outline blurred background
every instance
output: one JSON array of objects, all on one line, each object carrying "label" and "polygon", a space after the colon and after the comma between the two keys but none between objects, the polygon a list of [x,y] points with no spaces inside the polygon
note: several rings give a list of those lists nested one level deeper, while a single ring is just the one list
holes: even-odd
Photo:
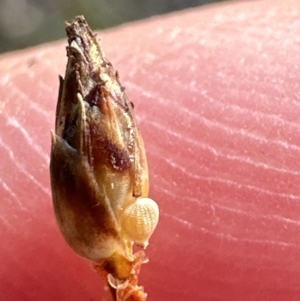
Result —
[{"label": "blurred background", "polygon": [[0,53],[23,48],[35,45],[65,37],[64,26],[64,22],[71,19],[76,15],[83,14],[86,18],[93,29],[102,29],[115,26],[124,23],[170,12],[197,6],[214,2],[220,2],[225,0],[83,0],[0,0]]}]

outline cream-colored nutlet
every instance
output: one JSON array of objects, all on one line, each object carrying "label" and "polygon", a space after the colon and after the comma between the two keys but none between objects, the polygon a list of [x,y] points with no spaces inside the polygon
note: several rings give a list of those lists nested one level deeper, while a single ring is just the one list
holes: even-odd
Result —
[{"label": "cream-colored nutlet", "polygon": [[121,223],[122,229],[129,239],[133,241],[137,244],[145,248],[147,247],[148,241],[156,227],[159,219],[159,208],[156,202],[152,199],[143,197],[138,197],[136,201],[127,207],[123,212],[121,218]]}]

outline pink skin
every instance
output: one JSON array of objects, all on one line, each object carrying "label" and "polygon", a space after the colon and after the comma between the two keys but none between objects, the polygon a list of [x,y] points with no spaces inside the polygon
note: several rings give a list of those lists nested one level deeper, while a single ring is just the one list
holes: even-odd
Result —
[{"label": "pink skin", "polygon": [[[150,262],[142,267],[140,281],[149,295],[149,300],[161,301],[204,300],[254,300],[299,300],[300,258],[300,149],[299,61],[300,1],[273,0],[219,5],[196,9],[125,26],[100,34],[107,56],[118,70],[129,97],[134,102],[136,115],[146,144],[151,174],[151,197],[160,204],[161,214],[160,222],[147,250]],[[52,208],[48,166],[50,145],[50,130],[54,125],[54,115],[58,90],[58,73],[63,75],[66,62],[65,41],[2,56],[0,60],[0,126],[1,130],[0,141],[0,224],[1,242],[0,295],[3,300],[101,300],[103,296],[103,283],[85,260],[78,257],[65,243],[57,228]]]}]

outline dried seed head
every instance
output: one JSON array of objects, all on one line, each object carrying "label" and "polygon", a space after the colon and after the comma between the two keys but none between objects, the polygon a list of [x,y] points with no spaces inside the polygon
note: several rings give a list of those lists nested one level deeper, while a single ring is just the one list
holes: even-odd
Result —
[{"label": "dried seed head", "polygon": [[139,245],[145,248],[147,247],[149,239],[156,227],[158,222],[159,216],[159,209],[157,203],[150,198],[146,198],[140,197],[135,202],[131,204],[126,208],[122,214],[121,219],[121,223],[122,229],[129,238],[130,239]]},{"label": "dried seed head", "polygon": [[[54,209],[59,227],[69,245],[79,254],[94,262],[117,279],[127,279],[131,277],[133,268],[136,262],[132,252],[132,240],[144,245],[155,228],[158,217],[158,210],[150,201],[146,201],[147,210],[142,208],[140,203],[146,200],[135,198],[148,196],[148,167],[142,138],[137,128],[132,106],[119,82],[119,77],[106,57],[97,40],[83,17],[79,16],[66,27],[69,45],[67,49],[68,62],[65,78],[60,78],[60,85],[56,116],[56,124],[55,131],[52,135],[52,143],[50,167]],[[143,236],[137,231],[140,221],[144,220]],[[140,216],[144,211],[144,219]]]}]

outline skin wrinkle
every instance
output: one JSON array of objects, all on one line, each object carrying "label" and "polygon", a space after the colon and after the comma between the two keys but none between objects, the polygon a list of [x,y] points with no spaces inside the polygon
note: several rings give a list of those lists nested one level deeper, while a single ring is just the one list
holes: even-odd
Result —
[{"label": "skin wrinkle", "polygon": [[[219,199],[214,202],[214,207],[223,209],[229,211],[238,213],[255,218],[260,218],[270,220],[275,220],[292,224],[298,226],[299,222],[295,219],[287,218],[283,216],[284,212],[280,212],[281,215],[277,213],[272,215],[266,213],[262,214],[261,211],[253,210],[253,208],[250,212],[248,207],[248,211],[237,209],[237,204],[234,202],[232,207],[225,206],[223,203],[223,199]],[[174,186],[165,179],[161,179],[162,185],[157,189],[163,191],[166,196],[171,196],[175,203],[178,193],[174,191]],[[199,206],[201,207],[210,206],[210,202],[207,201],[205,195],[201,196],[196,196],[190,197],[192,196],[185,195],[184,200],[194,203],[197,207]],[[178,200],[180,204],[181,200],[182,199]],[[175,193],[171,193],[172,190]]]},{"label": "skin wrinkle", "polygon": [[[241,187],[241,185],[238,181],[228,180],[224,178],[223,179],[219,177],[207,177],[198,175],[191,173],[185,168],[168,159],[164,159],[171,167],[180,171],[188,177],[199,180],[203,179],[208,182],[214,182],[226,184],[227,186],[240,187]],[[279,197],[287,199],[296,200],[300,200],[300,196],[298,195],[291,194],[287,193],[279,193],[275,192],[252,185],[243,184],[243,188],[250,190],[256,191],[270,196]]]},{"label": "skin wrinkle", "polygon": [[41,94],[41,95],[46,92],[47,93],[51,93],[56,94],[57,92],[56,88],[55,90],[53,86],[48,85],[45,83],[39,80],[37,82],[37,86],[41,88],[41,89],[38,90],[45,90],[39,93]]},{"label": "skin wrinkle", "polygon": [[[208,143],[202,143],[195,139],[190,138],[185,135],[181,135],[176,132],[172,131],[169,127],[153,122],[149,121],[146,123],[150,124],[159,131],[160,129],[169,135],[169,136],[173,136],[178,139],[184,141],[190,145],[194,145],[199,147],[202,149],[207,150],[213,154],[214,156],[226,158],[228,160],[233,161],[237,161],[241,163],[245,163],[251,165],[255,167],[274,171],[278,172],[285,173],[296,176],[300,176],[300,172],[296,170],[292,170],[283,168],[281,168],[260,162],[256,162],[249,157],[241,156],[229,155],[225,153],[220,149],[215,148],[211,147]],[[231,134],[237,134],[223,127],[227,131]],[[260,142],[262,140],[256,137],[254,137]],[[268,141],[264,141],[264,143],[268,144]],[[197,120],[200,121],[203,117]],[[238,134],[241,134],[240,130]],[[219,128],[222,129],[222,127]]]},{"label": "skin wrinkle", "polygon": [[[267,229],[270,225],[270,222],[272,222],[271,225],[274,224],[274,219],[278,226],[281,226],[282,222],[283,222],[280,217],[276,216],[266,216],[259,214],[255,212],[250,216],[251,218],[251,225],[256,224],[254,223],[266,224]],[[224,224],[224,214],[221,215],[223,216],[220,220],[218,217],[218,224],[221,230],[222,229],[227,233],[234,233],[234,229],[232,229],[232,226]],[[207,226],[208,228],[213,227],[214,224],[211,219],[204,218],[201,223],[202,225],[206,224],[211,226]],[[258,232],[253,232],[252,237],[262,236],[257,233]],[[184,200],[186,201],[190,201],[191,199],[190,197],[184,196]],[[218,208],[219,204],[214,203],[213,208]],[[199,203],[200,200],[198,200],[198,205],[205,207],[205,205]],[[284,232],[282,232],[281,239],[285,238]],[[294,221],[289,225],[297,224],[299,224],[298,223]],[[279,239],[280,241],[280,236],[278,236],[279,232],[276,236],[278,241]],[[241,215],[237,215],[233,220],[237,220],[237,218]],[[249,216],[246,212],[244,216],[250,217]],[[226,227],[230,227],[226,231],[225,231]],[[250,228],[250,220],[248,223]],[[243,231],[238,235],[242,235]],[[197,225],[198,224],[194,222],[193,224]],[[233,201],[232,204],[236,204]],[[215,216],[215,212],[212,217]],[[296,229],[292,230],[296,232]],[[202,197],[205,199],[205,196]],[[225,209],[225,213],[227,212]],[[249,232],[248,237],[250,234]],[[193,203],[196,204],[196,202]],[[235,205],[232,206],[235,207]],[[192,220],[191,218],[190,221]],[[267,222],[270,221],[269,223]]]},{"label": "skin wrinkle", "polygon": [[22,204],[15,193],[14,192],[3,180],[3,179],[0,178],[0,183],[2,187],[3,187],[5,191],[9,193],[10,196],[16,201],[17,201],[18,205],[23,209],[25,208],[22,205]]},{"label": "skin wrinkle", "polygon": [[34,176],[27,172],[27,171],[24,166],[20,163],[18,161],[15,157],[14,153],[10,147],[10,146],[5,144],[3,141],[1,137],[0,138],[0,147],[6,152],[7,152],[10,158],[14,164],[17,168],[17,170],[23,174],[28,178],[48,196],[50,196],[50,192],[49,188],[44,187],[43,184],[38,181]]},{"label": "skin wrinkle", "polygon": [[276,220],[280,222],[284,222],[284,223],[289,224],[296,225],[294,226],[300,227],[300,222],[299,220],[295,220],[281,216],[277,215],[263,215],[255,213],[250,213],[247,211],[242,210],[234,208],[235,207],[229,207],[218,204],[215,204],[214,207],[223,210],[232,212],[239,215],[243,215],[251,217],[257,219],[271,220]]},{"label": "skin wrinkle", "polygon": [[[269,114],[255,110],[255,111],[245,108],[239,106],[234,104],[226,104],[226,110],[230,109],[234,112],[237,112],[246,116],[250,116],[254,119],[258,118],[261,119],[268,119],[275,122],[281,125],[290,126],[292,131],[300,131],[300,127],[298,123],[289,121],[282,118],[279,115]],[[244,129],[237,129],[227,126],[223,123],[221,123],[216,120],[211,120],[202,116],[201,116],[200,120],[204,121],[207,126],[212,126],[217,127],[218,130],[223,130],[227,129],[229,131],[233,134],[244,134],[248,137],[258,140],[266,141],[264,136],[257,134],[251,132]],[[137,86],[131,83],[130,85],[135,89],[141,91],[142,95],[150,99],[156,99],[159,103],[167,108],[172,104],[173,100],[167,98],[163,98],[160,102],[161,97],[156,93],[144,91],[146,90],[141,87]],[[289,143],[285,141],[277,140],[272,143],[278,144],[288,149],[293,149],[300,152],[300,146]],[[187,110],[184,106],[179,110],[188,116],[194,118],[194,120],[199,120],[199,114],[191,110]],[[210,101],[212,100],[216,105],[220,107],[224,106],[223,102],[213,98],[205,95],[200,96],[206,98]]]},{"label": "skin wrinkle", "polygon": [[47,120],[48,121],[52,120],[53,119],[51,115],[50,116],[50,112],[47,111],[42,109],[42,107],[38,105],[38,104],[34,102],[30,102],[29,105],[32,110],[36,112],[40,115],[44,116]]},{"label": "skin wrinkle", "polygon": [[[241,237],[234,236],[218,231],[213,231],[208,228],[200,227],[202,228],[196,228],[204,233],[209,234],[214,236],[223,237],[230,240],[246,242],[258,244],[264,244],[282,246],[287,247],[291,247],[299,249],[299,246],[296,244],[290,244],[280,240],[276,241],[272,241],[263,239],[245,239]],[[234,214],[246,216],[261,222],[265,220],[268,221],[276,221],[280,223],[283,222],[289,224],[295,225],[298,227],[300,226],[300,222],[284,218],[280,216],[272,215],[273,216],[266,215],[250,214],[246,211],[238,210],[234,208],[225,207],[218,204],[214,204],[213,208],[217,208],[225,211],[229,211],[234,213]],[[183,226],[191,230],[194,230],[195,224],[183,219],[176,216],[171,215],[164,212],[162,215],[163,216],[170,218],[178,222]],[[199,200],[195,202],[199,207],[199,205],[207,208],[208,204],[199,204]],[[165,190],[166,195],[170,196],[170,190]],[[185,196],[184,200],[189,202],[190,198]],[[213,211],[215,216],[216,214],[215,209]]]},{"label": "skin wrinkle", "polygon": [[[53,64],[53,60],[49,60],[49,55],[53,50],[54,47],[47,47],[47,49],[43,51],[39,50],[34,55],[34,62],[31,68],[29,65],[23,62],[29,61],[33,59],[30,50],[27,55],[21,54],[8,62],[7,64],[1,64],[0,60],[0,66],[3,72],[0,76],[0,82],[3,86],[6,85],[10,85],[17,78],[23,76],[27,77],[32,78],[38,83],[40,80],[37,75],[36,70],[36,66],[42,67],[42,69],[47,69],[48,67],[51,72],[55,72],[58,74],[63,71],[58,68]],[[57,91],[57,89],[54,90],[53,86],[46,83],[44,83],[48,88],[49,91]],[[65,53],[61,52],[62,56]],[[9,56],[9,54],[6,55]]]},{"label": "skin wrinkle", "polygon": [[[42,108],[44,107],[42,106],[37,103],[33,101],[31,101],[31,98],[22,91],[15,86],[9,86],[6,88],[11,88],[12,92],[10,98],[12,99],[10,100],[19,99],[25,102],[26,103],[28,103],[28,106],[34,110],[32,111],[34,111],[40,115],[44,116],[47,120],[48,121],[52,120],[53,118],[50,112]],[[15,115],[17,115],[16,112]]]},{"label": "skin wrinkle", "polygon": [[[184,87],[185,86],[181,87],[184,88]],[[253,79],[252,78],[252,80],[253,80]]]},{"label": "skin wrinkle", "polygon": [[[215,150],[213,147],[209,150],[212,151],[214,155],[222,157],[233,161],[237,160],[238,162],[253,165],[256,167],[268,170],[275,172],[277,171],[281,173],[281,174],[285,173],[291,175],[297,176],[298,178],[299,172],[295,169],[287,168],[283,168],[279,166],[275,166],[269,162],[268,164],[262,162],[266,159],[261,157],[258,162],[244,156],[239,156],[227,154],[222,153],[220,148],[220,152]],[[259,143],[263,142],[267,145],[270,144],[279,145],[290,151],[292,148],[294,150],[300,148],[284,141],[270,140],[266,139],[260,135],[252,134],[247,131],[247,137],[249,136],[254,139]],[[181,140],[191,143],[195,142],[196,145],[198,145],[197,141],[192,141],[188,139],[188,135],[184,135],[176,134],[169,126],[167,127],[162,126],[162,122],[157,129],[158,131],[161,130]],[[233,134],[237,136],[244,133],[244,130],[234,130],[233,132],[228,134]],[[209,144],[205,143],[200,143],[204,149],[209,148]],[[218,125],[218,130],[222,131],[223,129],[222,124]],[[193,116],[193,113],[187,111],[185,115],[192,114]],[[214,125],[214,122],[207,120],[208,123]],[[297,178],[291,178],[291,181],[297,181]],[[197,121],[202,121],[203,117],[197,119]],[[224,127],[225,132],[227,129],[227,127]],[[276,164],[282,164],[280,161]],[[229,132],[232,129],[228,129]],[[296,196],[290,196],[294,198]],[[195,118],[196,121],[196,115]],[[263,141],[260,140],[263,139]]]},{"label": "skin wrinkle", "polygon": [[[275,221],[280,223],[289,224],[300,228],[300,221],[284,217],[277,214],[261,214],[258,212],[254,212],[238,209],[234,206],[230,207],[223,205],[221,200],[221,203],[214,203],[212,210],[213,210],[213,216],[217,215],[216,214],[216,208],[223,211],[230,212],[236,215],[245,216],[255,220],[266,221],[266,222],[271,221]],[[185,201],[194,203],[197,207],[206,208],[210,208],[212,205],[206,201],[202,201],[198,198],[185,195],[184,198]],[[164,180],[164,185],[158,189],[163,191],[165,195],[172,198],[174,203],[176,200],[177,194],[170,192],[172,191],[171,187],[168,187],[168,182]]]},{"label": "skin wrinkle", "polygon": [[0,226],[1,224],[1,223],[7,228],[11,230],[12,231],[14,231],[14,225],[10,223],[9,219],[5,219],[1,214],[0,217],[0,222],[1,220]]},{"label": "skin wrinkle", "polygon": [[18,130],[22,135],[25,139],[29,146],[35,151],[36,155],[41,157],[45,162],[47,164],[49,164],[49,154],[46,153],[41,146],[41,145],[38,144],[36,139],[34,140],[21,124],[14,118],[8,117],[7,124],[9,126],[11,126]]},{"label": "skin wrinkle", "polygon": [[[228,133],[238,135],[245,136],[248,138],[255,140],[259,143],[264,142],[262,143],[268,144],[271,142],[272,144],[281,146],[282,148],[290,150],[292,149],[297,153],[299,153],[300,149],[300,147],[287,142],[288,141],[276,140],[269,140],[267,139],[263,136],[255,133],[255,134],[244,129],[239,129],[229,128],[229,127],[214,121],[212,121],[202,116],[199,119],[199,115],[197,119],[198,120],[204,121],[204,125],[205,124],[209,127],[215,127],[220,131],[227,131]],[[295,170],[289,170],[288,172],[289,172],[296,174],[300,174]],[[188,114],[193,116],[193,113],[189,112],[187,112]],[[273,168],[279,168],[277,167],[273,166],[275,167]],[[196,116],[194,116],[196,120]],[[187,139],[189,138],[184,138]]]},{"label": "skin wrinkle", "polygon": [[194,231],[200,232],[213,236],[218,237],[225,240],[237,242],[243,242],[251,244],[268,245],[280,247],[293,248],[299,250],[300,248],[298,244],[287,243],[282,241],[263,240],[255,239],[238,238],[228,234],[225,234],[221,232],[215,232],[211,231],[206,228],[193,225],[187,221],[182,219],[175,216],[164,213],[161,215],[169,218],[189,229],[191,229]]}]

